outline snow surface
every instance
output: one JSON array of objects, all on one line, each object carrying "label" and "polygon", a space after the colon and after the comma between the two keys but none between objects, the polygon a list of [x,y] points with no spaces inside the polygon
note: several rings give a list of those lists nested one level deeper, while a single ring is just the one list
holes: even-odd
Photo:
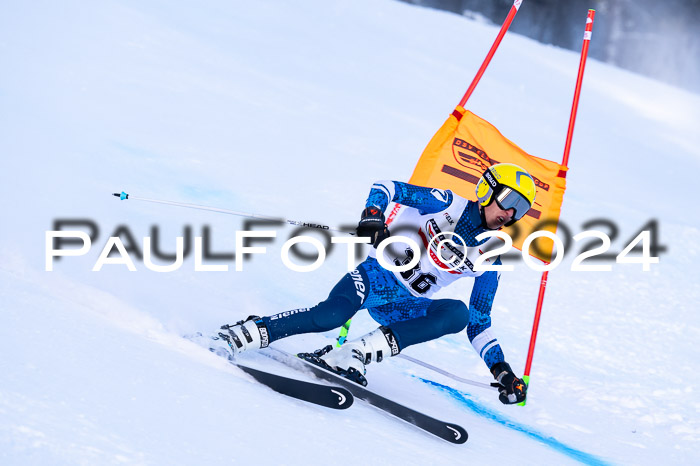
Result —
[{"label": "snow surface", "polygon": [[[228,272],[195,272],[192,254],[177,272],[155,273],[136,260],[136,273],[118,264],[91,271],[109,235],[124,225],[138,244],[158,226],[160,249],[171,253],[188,225],[194,237],[210,226],[213,252],[232,253],[242,218],[135,201],[118,201],[109,194],[123,190],[137,196],[200,204],[334,225],[354,225],[373,180],[408,178],[422,149],[459,100],[498,32],[494,26],[389,0],[225,1],[79,1],[8,2],[0,19],[0,413],[0,464],[336,464],[481,464],[505,461],[518,464],[699,464],[700,432],[698,373],[700,274],[693,266],[700,254],[700,226],[696,203],[700,157],[700,97],[589,59],[579,111],[562,217],[575,235],[590,219],[610,219],[620,228],[611,248],[618,253],[650,218],[659,221],[660,243],[668,248],[649,273],[632,264],[615,264],[611,272],[570,272],[573,253],[550,275],[526,407],[502,406],[492,391],[464,385],[396,358],[367,368],[371,386],[380,393],[467,428],[471,437],[465,445],[451,446],[360,403],[341,413],[291,400],[261,387],[240,371],[178,335],[214,329],[252,314],[268,314],[312,305],[323,299],[345,270],[345,254],[335,250],[319,270],[304,275],[284,268],[278,254],[293,228],[276,228],[278,239],[236,273],[233,260],[207,262],[229,265]],[[561,161],[579,55],[509,33],[467,106],[532,154]],[[519,262],[514,272],[504,273],[493,311],[494,327],[509,362],[521,374],[525,362],[540,275]],[[462,333],[405,350],[409,354],[468,378],[489,382],[488,372]],[[57,259],[53,272],[45,271],[45,235],[57,219],[92,219],[100,232],[87,256]],[[330,342],[335,334],[296,336],[276,344],[289,350],[311,350]],[[375,326],[364,310],[352,321],[351,338]],[[472,285],[465,279],[439,296],[466,298]],[[284,372],[286,368],[253,354],[249,362]]]}]

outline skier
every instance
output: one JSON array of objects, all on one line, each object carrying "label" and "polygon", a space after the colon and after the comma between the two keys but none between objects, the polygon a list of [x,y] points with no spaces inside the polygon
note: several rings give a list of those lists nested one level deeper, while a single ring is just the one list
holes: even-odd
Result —
[{"label": "skier", "polygon": [[[310,308],[302,308],[264,317],[252,316],[233,325],[223,325],[220,335],[234,355],[252,349],[266,348],[271,342],[296,334],[327,331],[340,327],[359,310],[365,308],[380,327],[365,335],[334,349],[330,346],[309,355],[329,368],[358,382],[364,378],[366,364],[396,355],[406,347],[465,330],[469,340],[499,384],[499,400],[505,404],[519,403],[525,399],[527,386],[511,369],[491,328],[490,312],[500,276],[496,271],[474,271],[474,263],[495,237],[477,240],[479,234],[511,225],[522,218],[534,202],[536,190],[532,176],[515,164],[501,163],[486,169],[476,186],[477,203],[460,197],[448,190],[432,189],[395,181],[381,181],[373,184],[357,228],[357,236],[369,238],[374,249],[391,234],[383,215],[390,201],[405,206],[404,210],[391,224],[391,230],[423,247],[423,253],[401,243],[395,243],[384,249],[383,259],[389,264],[406,265],[420,253],[417,265],[407,271],[393,272],[381,266],[373,248],[367,258],[337,283],[326,300]],[[437,290],[463,277],[475,278],[468,307],[463,301],[454,299],[429,299]],[[484,262],[500,265],[500,257]]]}]

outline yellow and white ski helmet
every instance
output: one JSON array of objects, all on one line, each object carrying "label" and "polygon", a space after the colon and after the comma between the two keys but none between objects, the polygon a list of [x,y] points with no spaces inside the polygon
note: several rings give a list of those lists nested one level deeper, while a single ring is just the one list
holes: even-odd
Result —
[{"label": "yellow and white ski helmet", "polygon": [[536,195],[536,188],[532,176],[523,168],[511,163],[500,163],[487,168],[477,184],[476,193],[478,200],[482,206],[486,206],[495,201],[503,210],[514,209],[514,217],[504,226],[509,226],[522,218],[533,205]]}]

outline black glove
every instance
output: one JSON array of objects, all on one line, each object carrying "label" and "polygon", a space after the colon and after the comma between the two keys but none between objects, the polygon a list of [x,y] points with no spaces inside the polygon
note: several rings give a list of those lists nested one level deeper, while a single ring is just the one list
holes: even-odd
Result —
[{"label": "black glove", "polygon": [[492,383],[491,385],[498,388],[499,392],[499,400],[504,404],[515,404],[524,401],[526,397],[527,386],[522,379],[516,377],[508,363],[504,362],[500,362],[491,367],[491,372],[498,383]]},{"label": "black glove", "polygon": [[372,245],[376,248],[379,244],[382,241],[390,236],[388,228],[385,222],[385,217],[379,208],[375,207],[366,207],[361,214],[361,219],[357,227],[356,232],[358,237],[369,237]]}]

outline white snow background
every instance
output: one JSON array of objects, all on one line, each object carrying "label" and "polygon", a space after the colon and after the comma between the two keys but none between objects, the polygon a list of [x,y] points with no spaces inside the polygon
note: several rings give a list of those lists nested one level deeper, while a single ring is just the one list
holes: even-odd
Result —
[{"label": "white snow background", "polygon": [[[613,264],[612,272],[573,272],[569,269],[580,244],[549,277],[527,406],[502,406],[493,391],[461,384],[396,358],[368,366],[369,385],[378,392],[469,430],[469,442],[452,446],[359,402],[342,413],[286,398],[252,381],[247,375],[179,335],[211,331],[252,314],[269,314],[317,304],[346,271],[346,252],[334,249],[320,270],[296,273],[283,266],[279,250],[294,229],[274,228],[278,238],[236,272],[234,260],[208,261],[229,267],[228,272],[195,272],[192,253],[177,272],[155,273],[134,256],[137,272],[113,264],[91,271],[109,236],[123,226],[138,244],[157,227],[159,249],[171,253],[188,226],[197,237],[209,226],[212,252],[233,253],[235,232],[244,228],[244,218],[114,198],[116,192],[335,225],[352,225],[357,221],[372,183],[380,179],[407,180],[423,148],[465,91],[497,33],[498,27],[390,0],[222,1],[63,1],[5,2],[0,26],[0,464],[371,464],[699,464],[700,432],[698,363],[700,275],[695,267],[699,254],[700,96],[590,60],[583,85],[562,218],[575,235],[592,219],[609,219],[620,229],[610,249],[617,254],[651,218],[659,221],[659,243],[668,248],[648,273],[637,264]],[[467,106],[533,155],[561,161],[580,55],[509,33]],[[503,276],[493,309],[493,325],[509,362],[519,374],[524,368],[540,276],[521,262]],[[472,379],[488,382],[491,376],[463,333],[406,349],[405,353]],[[45,235],[57,219],[91,219],[100,229],[88,255],[56,259],[53,272],[45,271]],[[293,351],[309,351],[331,342],[336,333],[297,336],[274,344]],[[364,310],[354,320],[350,338],[376,327]],[[465,279],[438,296],[467,299],[472,283]],[[249,363],[286,373],[284,366],[252,354]],[[452,387],[443,390],[421,379]]]}]

